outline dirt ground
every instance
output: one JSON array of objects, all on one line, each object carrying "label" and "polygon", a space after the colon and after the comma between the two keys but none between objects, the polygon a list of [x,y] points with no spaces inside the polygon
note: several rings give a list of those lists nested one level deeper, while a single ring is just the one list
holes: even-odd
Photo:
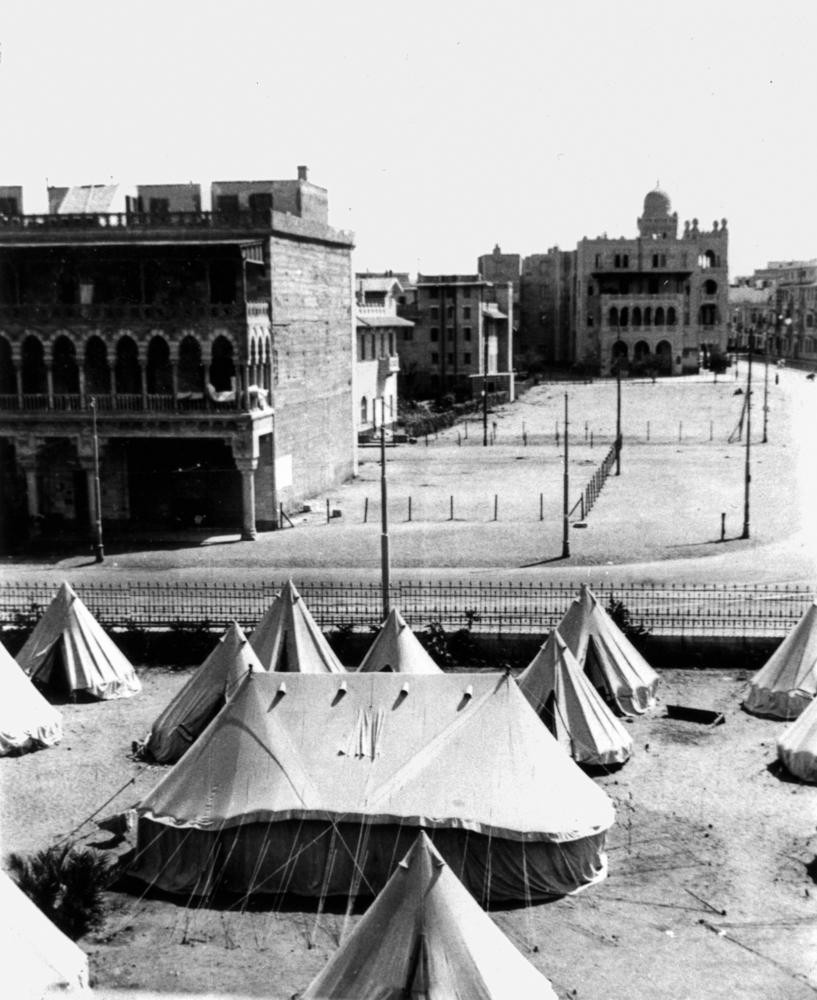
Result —
[{"label": "dirt ground", "polygon": [[[744,444],[727,440],[739,421],[744,398],[746,362],[739,363],[740,380],[707,376],[626,382],[622,389],[623,454],[621,476],[609,478],[591,513],[581,522],[579,509],[570,518],[570,558],[562,559],[563,437],[556,443],[555,428],[562,418],[565,390],[571,398],[570,505],[574,505],[615,435],[616,385],[608,380],[587,384],[541,384],[490,416],[491,434],[496,424],[496,443],[484,449],[478,421],[448,429],[436,439],[394,447],[387,454],[392,573],[395,578],[491,570],[505,576],[572,575],[581,567],[608,567],[618,580],[628,573],[642,580],[680,579],[749,582],[793,581],[814,578],[817,541],[810,503],[817,490],[817,470],[808,447],[817,413],[817,388],[801,371],[783,370],[778,385],[769,377],[768,443],[763,444],[763,365],[755,365],[750,539],[741,541],[744,516]],[[373,578],[380,565],[380,477],[378,449],[360,448],[359,477],[310,502],[311,510],[295,517],[296,528],[261,534],[256,542],[239,542],[237,536],[202,533],[111,541],[104,564],[96,567],[88,552],[43,554],[37,560],[7,559],[0,564],[0,578],[52,579],[145,578],[160,572],[181,579],[265,579],[292,575],[296,580]],[[326,522],[326,503],[343,515]],[[720,543],[721,515],[725,514],[726,544]]]},{"label": "dirt ground", "polygon": [[[817,886],[815,882],[817,789],[780,778],[774,766],[776,738],[785,724],[746,715],[739,707],[746,676],[733,672],[665,671],[657,710],[628,724],[635,741],[634,757],[618,772],[598,779],[617,804],[617,820],[609,836],[609,878],[578,896],[530,908],[496,911],[491,915],[527,958],[549,978],[560,998],[650,1000],[734,1000],[804,1000],[817,994]],[[144,996],[290,997],[304,989],[338,944],[345,924],[343,914],[280,909],[241,913],[198,908],[118,892],[109,894],[110,912],[102,931],[83,939],[99,997]],[[141,737],[190,672],[153,669],[141,671],[144,693],[130,700],[64,706],[65,738],[55,749],[0,760],[2,853],[39,849],[70,833],[99,808],[102,817],[137,801],[165,770],[131,760],[130,741]],[[668,702],[725,711],[726,725],[710,728],[665,717]],[[109,836],[88,822],[72,836],[104,849]]]}]

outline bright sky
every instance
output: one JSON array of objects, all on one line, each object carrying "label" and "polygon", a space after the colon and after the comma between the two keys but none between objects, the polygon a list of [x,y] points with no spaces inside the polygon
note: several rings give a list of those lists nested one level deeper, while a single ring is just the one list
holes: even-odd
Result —
[{"label": "bright sky", "polygon": [[45,210],[45,185],[96,182],[152,183],[294,177],[297,164],[308,164],[311,180],[329,189],[331,224],[357,232],[356,269],[468,271],[495,245],[525,255],[557,245],[571,249],[583,235],[633,236],[645,193],[660,180],[681,220],[696,217],[707,227],[726,216],[731,233],[730,273],[745,274],[769,260],[817,257],[817,200],[814,196],[817,76],[817,4],[810,0],[676,2],[504,0],[413,0],[400,4],[362,0],[138,0],[3,0],[0,10],[1,183],[25,185],[25,211]]}]

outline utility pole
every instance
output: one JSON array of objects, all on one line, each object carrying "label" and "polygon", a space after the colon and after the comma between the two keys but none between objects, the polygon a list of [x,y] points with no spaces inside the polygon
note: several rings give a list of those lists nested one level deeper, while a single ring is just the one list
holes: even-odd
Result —
[{"label": "utility pole", "polygon": [[94,469],[95,521],[95,539],[94,543],[95,563],[102,563],[104,559],[104,553],[102,531],[101,492],[97,423],[96,400],[95,396],[91,396],[89,401],[92,415],[92,426]]},{"label": "utility pole", "polygon": [[568,558],[570,554],[569,531],[569,497],[568,446],[568,394],[565,392],[564,442],[564,461],[563,484],[563,537],[562,558]]},{"label": "utility pole", "polygon": [[751,471],[750,460],[751,438],[751,393],[752,371],[752,357],[753,337],[750,332],[747,359],[748,363],[746,409],[746,438],[744,483],[745,487],[744,504],[744,520],[741,538],[747,540],[750,536],[750,493]]},{"label": "utility pole", "polygon": [[483,446],[487,448],[488,442],[488,393],[487,389],[488,385],[487,381],[488,369],[488,338],[484,323],[484,319],[482,319],[483,329],[483,398]]},{"label": "utility pole", "polygon": [[381,568],[383,619],[387,618],[390,612],[390,544],[388,530],[387,501],[386,456],[385,427],[385,396],[381,396],[381,423],[380,446],[381,470]]},{"label": "utility pole", "polygon": [[621,464],[620,459],[622,442],[621,427],[621,368],[619,363],[616,368],[617,380],[617,399],[616,422],[616,468],[615,475],[619,477],[621,469]]},{"label": "utility pole", "polygon": [[768,336],[764,327],[764,386],[763,409],[763,430],[762,443],[767,443],[768,439],[767,435],[768,415]]}]

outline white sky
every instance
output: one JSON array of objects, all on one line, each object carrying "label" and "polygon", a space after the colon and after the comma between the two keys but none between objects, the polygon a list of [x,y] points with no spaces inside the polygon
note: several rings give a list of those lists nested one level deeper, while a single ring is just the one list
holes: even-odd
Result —
[{"label": "white sky", "polygon": [[504,0],[411,0],[400,5],[366,0],[141,0],[129,3],[113,0],[4,0],[0,6],[0,105],[2,112],[0,183],[25,185],[25,211],[45,210],[45,183],[144,182],[295,177],[296,164],[308,164],[311,180],[329,189],[331,224],[357,232],[356,268],[468,272],[493,245],[525,255],[557,245],[571,249],[583,235],[634,236],[645,193],[659,180],[681,218],[728,219],[731,234],[730,273],[743,274],[771,259],[817,257],[817,200],[813,197],[817,125],[817,3],[811,0],[675,2]]}]

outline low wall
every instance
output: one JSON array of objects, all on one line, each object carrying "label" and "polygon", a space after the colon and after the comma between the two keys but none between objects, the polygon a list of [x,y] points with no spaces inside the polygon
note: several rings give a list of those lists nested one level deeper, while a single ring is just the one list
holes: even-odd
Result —
[{"label": "low wall", "polygon": [[[783,639],[782,635],[778,637],[752,637],[650,636],[635,643],[651,665],[660,670],[669,668],[757,670],[764,664]],[[463,630],[431,637],[426,632],[418,635],[434,657],[446,668],[499,669],[521,670],[534,658],[545,636],[471,633]],[[111,632],[113,639],[132,663],[148,666],[193,666],[201,663],[214,647],[222,632],[200,629],[172,629],[165,631],[136,630]],[[345,665],[356,667],[363,659],[374,637],[373,633],[326,633],[331,646]],[[22,646],[30,630],[10,629],[2,632],[2,642],[13,656]]]}]

